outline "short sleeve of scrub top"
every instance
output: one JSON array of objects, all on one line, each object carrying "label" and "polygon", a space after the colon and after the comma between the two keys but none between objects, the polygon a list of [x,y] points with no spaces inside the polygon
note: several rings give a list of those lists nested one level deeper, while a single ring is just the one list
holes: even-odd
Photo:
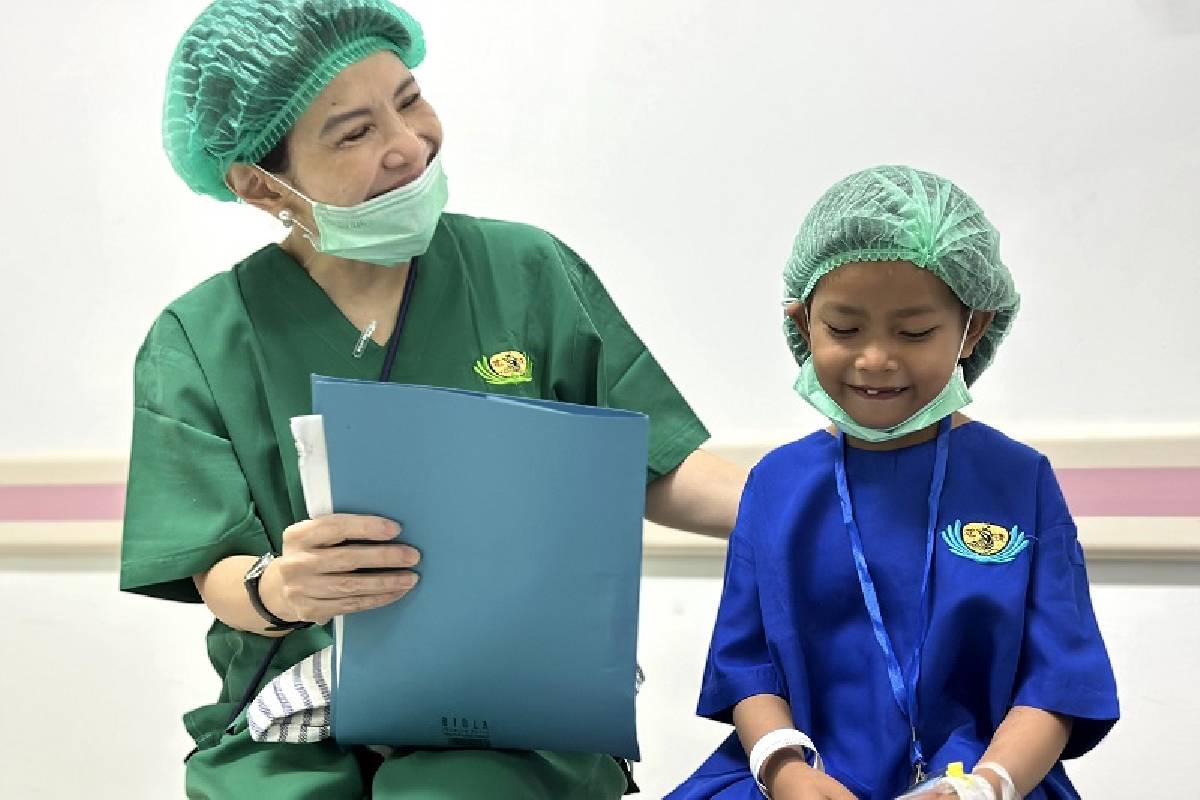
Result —
[{"label": "short sleeve of scrub top", "polygon": [[261,552],[269,545],[234,450],[203,373],[178,319],[167,311],[154,324],[135,360],[134,418],[125,528],[137,534],[123,536],[121,588],[173,600],[200,602],[192,577],[231,555]]},{"label": "short sleeve of scrub top", "polygon": [[1077,530],[1049,461],[1043,458],[1039,467],[1038,502],[1041,532],[1029,581],[1025,621],[1025,635],[1017,670],[1015,693],[1011,704],[1038,708],[1074,718],[1072,730],[1062,758],[1074,758],[1091,750],[1110,731],[1116,714],[1112,670],[1105,648],[1095,645],[1102,640],[1091,600],[1084,554],[1077,535]]},{"label": "short sleeve of scrub top", "polygon": [[754,475],[752,473],[744,489],[736,524],[730,539],[726,560],[722,597],[714,627],[714,636],[704,671],[698,713],[717,721],[732,724],[732,708],[743,699],[760,694],[786,695],[783,682],[772,658],[764,628],[751,535],[755,525]]},{"label": "short sleeve of scrub top", "polygon": [[587,366],[587,370],[581,396],[572,401],[643,412],[651,419],[651,427],[647,479],[652,480],[670,471],[709,437],[707,431],[656,360],[628,323],[594,272],[574,251],[555,239],[554,243],[567,277],[580,305],[579,334],[575,339],[576,359]]}]

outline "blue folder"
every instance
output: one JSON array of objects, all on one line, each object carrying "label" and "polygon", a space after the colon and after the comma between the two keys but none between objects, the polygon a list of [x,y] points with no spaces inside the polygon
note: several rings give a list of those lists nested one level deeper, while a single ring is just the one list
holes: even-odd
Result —
[{"label": "blue folder", "polygon": [[336,626],[332,722],[335,739],[346,744],[574,751],[639,758],[634,707],[639,586],[649,422],[646,416],[626,411],[438,388],[313,377],[313,410],[323,418],[334,511],[384,516],[404,523],[401,539],[422,551],[421,580],[406,597],[386,607],[346,616]]}]

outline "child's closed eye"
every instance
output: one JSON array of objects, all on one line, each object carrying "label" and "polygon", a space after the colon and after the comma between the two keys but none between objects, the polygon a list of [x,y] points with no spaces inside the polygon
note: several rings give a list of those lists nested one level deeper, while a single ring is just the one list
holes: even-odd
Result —
[{"label": "child's closed eye", "polygon": [[933,333],[936,331],[938,326],[936,326],[920,331],[902,331],[900,335],[906,339],[916,341],[928,338]]},{"label": "child's closed eye", "polygon": [[858,328],[838,328],[828,323],[824,323],[829,333],[835,338],[843,338],[851,336],[858,332]]}]

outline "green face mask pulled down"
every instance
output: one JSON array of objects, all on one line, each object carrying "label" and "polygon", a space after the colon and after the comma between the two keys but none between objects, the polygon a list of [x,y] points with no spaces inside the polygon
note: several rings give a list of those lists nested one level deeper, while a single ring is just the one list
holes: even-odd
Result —
[{"label": "green face mask pulled down", "polygon": [[388,267],[404,263],[426,252],[448,198],[447,180],[441,165],[441,157],[437,156],[416,181],[356,205],[347,207],[336,206],[312,200],[274,175],[263,172],[311,205],[317,230],[309,231],[289,215],[280,217],[288,225],[294,224],[305,230],[305,236],[318,251],[350,260],[365,262]]},{"label": "green face mask pulled down", "polygon": [[935,398],[907,419],[893,426],[885,428],[873,428],[862,425],[856,421],[820,386],[811,357],[802,368],[794,386],[796,392],[818,411],[848,435],[864,441],[876,443],[894,440],[923,429],[970,404],[972,398],[966,385],[962,367],[957,367],[947,384]]}]

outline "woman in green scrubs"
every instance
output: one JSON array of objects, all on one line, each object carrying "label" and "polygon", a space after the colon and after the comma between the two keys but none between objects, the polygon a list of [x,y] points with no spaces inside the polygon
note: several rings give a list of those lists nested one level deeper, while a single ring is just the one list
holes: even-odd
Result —
[{"label": "woman in green scrubs", "polygon": [[[285,223],[289,233],[171,303],[154,323],[136,359],[134,426],[122,555],[121,589],[166,599],[206,603],[216,617],[207,637],[208,656],[224,682],[218,701],[184,715],[198,748],[187,761],[187,796],[194,798],[523,798],[618,798],[626,786],[621,768],[607,755],[422,750],[379,760],[329,741],[306,744],[255,743],[242,720],[225,730],[243,695],[332,642],[326,624],[332,616],[396,602],[413,586],[419,553],[401,543],[331,547],[347,539],[391,541],[401,529],[397,522],[350,514],[307,520],[288,420],[310,412],[309,374],[446,386],[642,411],[651,418],[647,489],[647,518],[686,530],[725,536],[733,524],[744,473],[699,449],[708,432],[624,319],[589,266],[554,236],[529,226],[443,213],[447,187],[441,165],[442,127],[411,71],[425,54],[421,29],[405,12],[384,0],[217,0],[184,33],[169,73],[164,118],[164,141],[173,166],[191,189],[221,200],[239,200]],[[278,646],[264,675],[255,674],[275,642]]]}]

